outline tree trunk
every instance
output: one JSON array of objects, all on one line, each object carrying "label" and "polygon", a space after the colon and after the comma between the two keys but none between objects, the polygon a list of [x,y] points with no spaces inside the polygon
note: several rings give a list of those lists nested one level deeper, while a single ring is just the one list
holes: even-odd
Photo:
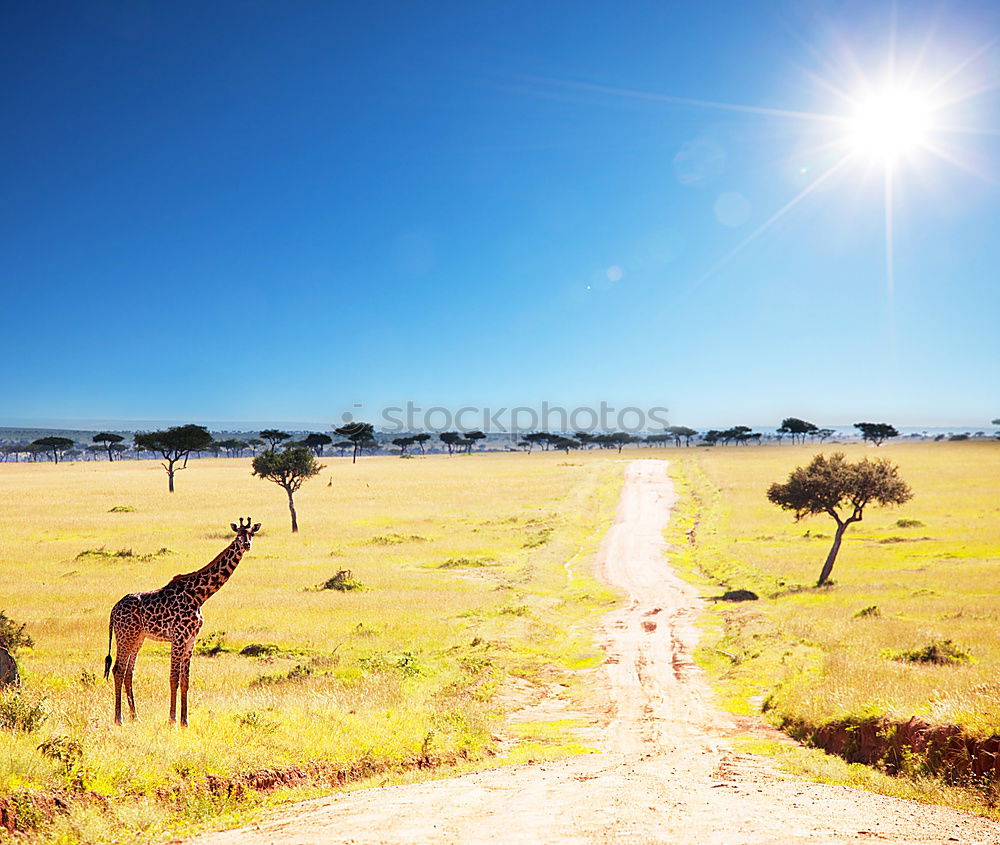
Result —
[{"label": "tree trunk", "polygon": [[357,462],[356,461],[358,450],[358,443],[356,442],[355,441],[354,446],[352,464]]},{"label": "tree trunk", "polygon": [[848,522],[839,522],[833,543],[823,567],[817,583],[818,588],[823,586],[829,578],[833,568],[841,543],[844,534],[849,524]]},{"label": "tree trunk", "polygon": [[167,469],[168,477],[168,489],[170,493],[174,493],[174,477],[175,471],[174,467],[173,462],[170,462]]},{"label": "tree trunk", "polygon": [[293,499],[293,494],[291,490],[286,488],[286,491],[288,495],[288,502],[291,518],[291,527],[292,533],[297,533],[298,529],[296,512]]}]

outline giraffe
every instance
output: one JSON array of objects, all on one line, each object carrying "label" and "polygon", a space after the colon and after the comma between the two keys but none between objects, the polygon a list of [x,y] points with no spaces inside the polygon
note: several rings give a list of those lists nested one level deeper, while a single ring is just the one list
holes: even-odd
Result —
[{"label": "giraffe", "polygon": [[[153,591],[126,595],[114,605],[110,613],[108,654],[105,661],[105,679],[113,672],[115,685],[115,724],[122,725],[122,688],[124,684],[132,719],[137,718],[132,685],[134,667],[137,655],[146,638],[171,643],[170,699],[170,722],[176,723],[176,703],[178,686],[180,690],[180,726],[187,727],[187,699],[191,658],[196,640],[203,622],[200,606],[223,586],[234,571],[260,528],[260,523],[252,524],[248,516],[245,526],[242,518],[231,526],[236,535],[230,545],[208,564],[193,572],[177,575],[164,587]],[[113,671],[111,653],[112,635],[117,639],[117,652]]]}]

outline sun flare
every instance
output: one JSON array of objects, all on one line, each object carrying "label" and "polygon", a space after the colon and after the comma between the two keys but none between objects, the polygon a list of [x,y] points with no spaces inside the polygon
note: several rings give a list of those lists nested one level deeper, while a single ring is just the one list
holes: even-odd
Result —
[{"label": "sun flare", "polygon": [[913,152],[925,144],[930,126],[930,109],[926,100],[910,92],[898,90],[887,90],[871,96],[859,102],[849,124],[850,145],[855,152],[888,161]]}]

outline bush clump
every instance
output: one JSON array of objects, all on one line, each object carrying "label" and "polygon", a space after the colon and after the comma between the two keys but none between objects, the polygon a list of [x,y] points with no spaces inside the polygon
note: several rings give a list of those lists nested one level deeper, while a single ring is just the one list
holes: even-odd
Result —
[{"label": "bush clump", "polygon": [[0,692],[0,729],[31,732],[41,727],[47,715],[44,705],[44,699],[32,697],[25,693],[19,688],[11,688]]},{"label": "bush clump", "polygon": [[720,598],[723,601],[733,602],[754,601],[759,599],[758,595],[752,591],[744,589],[726,591]]},{"label": "bush clump", "polygon": [[863,608],[854,614],[854,618],[862,618],[881,617],[881,613],[880,608],[876,605],[872,605]]},{"label": "bush clump", "polygon": [[389,533],[381,535],[377,535],[371,538],[368,543],[374,545],[396,545],[413,542],[424,542],[428,538],[418,535],[406,535],[395,533]]},{"label": "bush clump", "polygon": [[890,655],[892,659],[903,662],[943,665],[952,665],[960,663],[967,663],[971,661],[971,656],[969,652],[959,646],[949,639],[932,642],[922,648],[895,653]]},{"label": "bush clump", "polygon": [[56,735],[44,741],[37,746],[37,750],[44,756],[57,761],[61,763],[67,774],[83,759],[83,748],[80,742],[64,735]]},{"label": "bush clump", "polygon": [[911,528],[922,527],[926,524],[917,519],[901,518],[896,521],[895,525],[900,528]]},{"label": "bush clump", "polygon": [[197,643],[194,650],[195,654],[210,656],[215,656],[221,653],[234,650],[226,643],[226,631],[213,631]]},{"label": "bush clump", "polygon": [[280,653],[281,649],[277,645],[265,643],[251,643],[240,650],[239,654],[242,656],[254,657],[263,656],[274,656]]},{"label": "bush clump", "polygon": [[131,513],[136,512],[136,508],[132,506],[128,505],[117,505],[112,507],[107,511],[110,513]]},{"label": "bush clump", "polygon": [[328,590],[347,591],[363,589],[363,583],[353,578],[352,570],[340,570],[335,575],[319,585],[316,589],[323,590]]},{"label": "bush clump", "polygon": [[490,566],[496,564],[497,560],[489,558],[474,558],[461,557],[457,558],[450,558],[440,563],[437,568],[442,569],[450,569],[473,568]]},{"label": "bush clump", "polygon": [[11,652],[20,647],[32,647],[34,643],[30,635],[26,632],[24,623],[19,624],[8,616],[0,609],[0,646]]},{"label": "bush clump", "polygon": [[104,546],[94,549],[88,549],[81,552],[76,556],[76,560],[91,558],[106,560],[122,560],[127,559],[143,561],[148,561],[154,558],[174,554],[168,547],[162,547],[155,552],[147,553],[137,553],[131,548],[122,548],[116,551],[108,550]]}]

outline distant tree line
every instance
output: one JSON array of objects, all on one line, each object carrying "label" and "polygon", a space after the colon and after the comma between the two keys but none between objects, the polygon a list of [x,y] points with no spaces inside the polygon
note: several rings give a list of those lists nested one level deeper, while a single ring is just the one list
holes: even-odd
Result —
[{"label": "distant tree line", "polygon": [[[350,456],[356,462],[358,457],[393,450],[402,458],[437,450],[453,454],[469,454],[486,443],[490,437],[481,430],[440,432],[436,436],[426,432],[413,432],[381,440],[370,422],[349,422],[331,429],[331,433],[309,432],[299,436],[277,429],[264,429],[254,434],[217,439],[202,426],[190,424],[152,432],[139,432],[129,437],[122,433],[103,431],[93,435],[90,443],[79,443],[70,438],[53,434],[28,442],[0,443],[0,462],[84,460],[104,459],[111,461],[157,457],[164,463],[170,488],[177,473],[185,468],[192,457],[212,456],[232,458],[257,457],[263,453],[302,447],[318,458],[328,455]],[[751,426],[739,425],[724,429],[701,430],[685,426],[672,426],[644,435],[622,431],[594,432],[528,432],[503,445],[504,450],[570,451],[576,449],[602,449],[620,452],[627,446],[659,447],[753,445],[768,442],[781,444],[786,437],[793,443],[824,442],[837,436],[837,432],[797,417],[785,417],[772,433],[754,431]],[[882,422],[859,422],[854,425],[861,439],[876,446],[901,435],[894,425]],[[938,434],[934,440],[962,440],[988,437],[986,431]],[[1000,417],[991,422],[1000,426]]]}]

